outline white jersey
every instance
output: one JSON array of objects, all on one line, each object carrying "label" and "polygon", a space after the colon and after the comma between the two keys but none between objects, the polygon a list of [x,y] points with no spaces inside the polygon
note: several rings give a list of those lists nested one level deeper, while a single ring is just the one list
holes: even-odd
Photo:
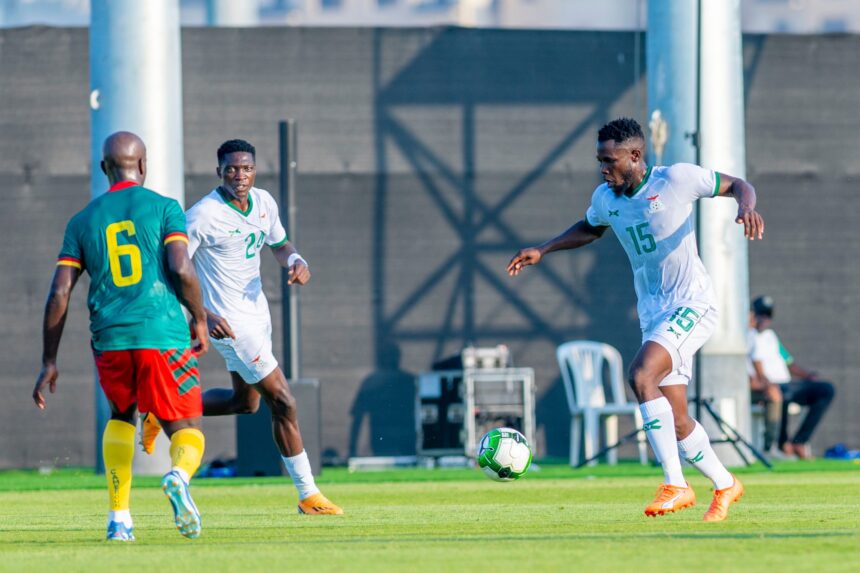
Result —
[{"label": "white jersey", "polygon": [[260,252],[264,244],[275,248],[287,242],[286,233],[280,221],[277,203],[267,191],[252,187],[249,193],[249,207],[244,213],[228,201],[229,196],[218,188],[209,193],[187,211],[188,251],[193,260],[201,285],[205,307],[227,319],[234,329],[243,324],[269,324],[271,320],[267,300],[263,292],[260,271]]},{"label": "white jersey", "polygon": [[770,382],[777,384],[784,384],[790,382],[792,378],[789,367],[794,360],[784,347],[776,334],[772,329],[767,329],[761,332],[751,328],[748,341],[749,360],[761,363],[763,372]]},{"label": "white jersey", "polygon": [[653,322],[660,319],[665,313],[683,306],[715,306],[715,297],[708,274],[698,254],[694,229],[692,204],[699,198],[715,196],[719,189],[719,175],[715,172],[695,165],[682,163],[667,167],[659,166],[648,169],[642,182],[630,196],[624,195],[619,196],[605,183],[594,191],[591,204],[586,214],[586,221],[593,226],[610,226],[617,236],[628,256],[632,267],[641,329],[645,331],[654,327]]}]

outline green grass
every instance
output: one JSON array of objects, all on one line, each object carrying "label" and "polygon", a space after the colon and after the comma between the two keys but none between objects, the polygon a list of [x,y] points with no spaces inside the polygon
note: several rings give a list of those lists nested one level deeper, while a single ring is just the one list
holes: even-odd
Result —
[{"label": "green grass", "polygon": [[781,463],[773,473],[755,469],[739,470],[748,492],[724,524],[706,524],[699,521],[711,498],[706,480],[690,474],[700,502],[694,509],[657,519],[644,518],[642,510],[659,483],[659,469],[628,464],[574,471],[562,465],[545,464],[517,483],[492,483],[475,470],[402,470],[351,474],[341,469],[327,469],[318,481],[327,495],[347,509],[343,517],[308,517],[295,514],[295,488],[282,478],[196,480],[192,491],[204,517],[204,532],[200,540],[188,541],[175,532],[169,508],[154,478],[136,478],[133,505],[137,543],[104,543],[105,497],[102,478],[84,470],[61,470],[48,475],[20,471],[0,473],[0,571],[112,571],[144,568],[148,571],[299,571],[440,572],[505,570],[664,573],[676,572],[860,572],[860,465],[843,462]]}]

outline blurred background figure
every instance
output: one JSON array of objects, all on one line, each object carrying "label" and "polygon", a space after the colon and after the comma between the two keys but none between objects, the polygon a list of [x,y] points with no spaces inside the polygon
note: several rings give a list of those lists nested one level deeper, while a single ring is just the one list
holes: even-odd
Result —
[{"label": "blurred background figure", "polygon": [[[832,383],[820,380],[815,372],[807,370],[795,363],[793,358],[783,345],[772,328],[774,301],[770,296],[760,296],[751,302],[753,332],[749,339],[749,352],[754,371],[754,389],[764,391],[770,403],[778,403],[779,398],[771,399],[777,387],[781,394],[781,412],[779,426],[778,446],[784,454],[796,456],[801,459],[811,459],[809,441],[832,401],[835,393]],[[799,428],[792,438],[788,438],[788,406],[792,402],[809,408]]]}]

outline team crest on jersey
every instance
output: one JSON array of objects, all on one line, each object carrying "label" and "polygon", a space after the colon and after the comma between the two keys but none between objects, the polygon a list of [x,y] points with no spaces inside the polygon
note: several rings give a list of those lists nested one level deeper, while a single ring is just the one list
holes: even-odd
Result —
[{"label": "team crest on jersey", "polygon": [[665,210],[665,206],[660,200],[659,195],[653,195],[655,196],[646,197],[649,203],[649,213],[656,213]]}]

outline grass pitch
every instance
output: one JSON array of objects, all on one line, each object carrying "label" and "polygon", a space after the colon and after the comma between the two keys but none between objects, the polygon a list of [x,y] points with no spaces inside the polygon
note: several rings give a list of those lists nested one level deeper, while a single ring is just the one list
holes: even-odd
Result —
[{"label": "grass pitch", "polygon": [[438,572],[510,570],[619,573],[724,572],[860,572],[860,466],[844,462],[782,463],[773,473],[755,469],[738,472],[748,491],[723,524],[704,524],[700,518],[710,502],[709,483],[687,470],[699,501],[694,508],[658,519],[643,517],[642,510],[662,477],[657,468],[626,465],[574,471],[562,465],[544,465],[518,482],[500,484],[487,480],[476,470],[405,470],[350,474],[340,469],[327,469],[318,481],[327,495],[345,508],[346,516],[297,516],[295,489],[283,478],[196,480],[191,489],[203,516],[203,537],[191,542],[175,532],[169,507],[153,478],[136,478],[132,501],[136,543],[108,543],[104,541],[106,497],[102,478],[87,471],[61,470],[45,477],[34,472],[0,472],[0,571],[100,572],[105,571],[299,571]]}]

